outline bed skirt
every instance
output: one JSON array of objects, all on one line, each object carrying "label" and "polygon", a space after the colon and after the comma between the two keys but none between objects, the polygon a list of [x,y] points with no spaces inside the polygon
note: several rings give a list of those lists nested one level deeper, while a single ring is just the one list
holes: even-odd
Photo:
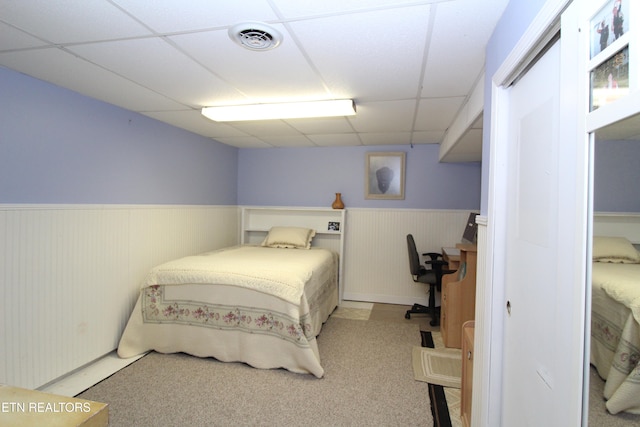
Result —
[{"label": "bed skirt", "polygon": [[293,304],[280,298],[257,291],[236,286],[220,285],[194,284],[190,285],[158,285],[144,288],[141,292],[118,347],[118,355],[123,358],[131,357],[153,350],[163,353],[182,352],[200,357],[212,357],[223,362],[242,362],[254,367],[265,369],[283,368],[292,372],[310,374],[320,378],[324,375],[316,339],[323,325],[338,303],[338,285],[323,287],[308,299],[304,294],[299,304]]}]

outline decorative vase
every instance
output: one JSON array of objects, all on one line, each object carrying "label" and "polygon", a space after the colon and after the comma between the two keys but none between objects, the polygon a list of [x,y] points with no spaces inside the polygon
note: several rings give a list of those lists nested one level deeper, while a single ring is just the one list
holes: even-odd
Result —
[{"label": "decorative vase", "polygon": [[341,193],[336,193],[336,196],[334,201],[332,204],[332,208],[335,209],[344,209],[345,206],[343,202],[341,197]]}]

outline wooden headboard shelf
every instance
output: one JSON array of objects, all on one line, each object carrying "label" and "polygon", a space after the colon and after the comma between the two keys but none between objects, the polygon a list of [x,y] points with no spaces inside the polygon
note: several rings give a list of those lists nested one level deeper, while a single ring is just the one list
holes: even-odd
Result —
[{"label": "wooden headboard shelf", "polygon": [[241,221],[240,240],[241,244],[259,244],[263,241],[272,226],[289,226],[311,228],[316,230],[316,235],[312,242],[312,246],[329,249],[339,254],[339,265],[340,303],[342,301],[344,286],[343,277],[344,255],[344,239],[346,211],[327,208],[282,207],[244,206],[241,210]]}]

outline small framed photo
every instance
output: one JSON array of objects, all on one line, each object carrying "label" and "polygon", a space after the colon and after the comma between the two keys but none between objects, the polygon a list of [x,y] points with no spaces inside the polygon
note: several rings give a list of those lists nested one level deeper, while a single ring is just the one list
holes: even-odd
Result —
[{"label": "small framed photo", "polygon": [[629,31],[629,22],[628,15],[629,0],[608,0],[596,15],[590,21],[591,30],[590,39],[590,48],[591,58],[597,55]]},{"label": "small framed photo", "polygon": [[405,198],[405,170],[406,152],[371,152],[366,153],[365,174],[365,199],[388,199],[392,200]]},{"label": "small framed photo", "polygon": [[327,230],[336,232],[340,231],[340,222],[338,221],[329,221]]},{"label": "small framed photo", "polygon": [[629,94],[629,47],[627,46],[621,50],[591,71],[591,76],[590,111],[593,111],[604,105],[609,104]]}]

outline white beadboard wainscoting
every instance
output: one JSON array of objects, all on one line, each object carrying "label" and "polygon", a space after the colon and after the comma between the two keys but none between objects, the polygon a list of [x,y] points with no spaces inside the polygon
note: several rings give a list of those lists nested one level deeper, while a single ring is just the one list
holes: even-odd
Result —
[{"label": "white beadboard wainscoting", "polygon": [[624,213],[602,212],[594,212],[593,217],[593,236],[600,236],[624,237],[630,240],[634,245],[640,245],[640,213]]},{"label": "white beadboard wainscoting", "polygon": [[[171,259],[237,244],[240,240],[240,206],[74,205],[0,205],[0,280],[2,296],[2,324],[0,340],[0,383],[27,388],[38,388],[53,392],[60,390],[60,379],[100,359],[105,367],[95,375],[103,375],[118,363],[102,357],[115,350],[137,297],[141,280],[151,267]],[[413,233],[419,252],[437,251],[460,242],[469,214],[467,210],[375,209],[354,208],[346,210],[346,220],[343,283],[345,300],[402,304],[427,303],[425,286],[413,282],[409,273],[406,234]],[[96,376],[88,385],[101,379]]]},{"label": "white beadboard wainscoting", "polygon": [[115,350],[137,297],[141,280],[151,267],[171,259],[238,244],[239,210],[236,206],[15,205],[0,205],[0,280],[2,296],[0,367],[0,383],[27,388],[38,388],[83,366]]},{"label": "white beadboard wainscoting", "polygon": [[425,285],[414,283],[410,275],[406,235],[413,234],[418,252],[441,252],[442,247],[455,247],[461,240],[470,212],[466,210],[371,209],[359,208],[349,208],[347,210],[345,244],[344,300],[413,305],[415,303],[428,304],[428,298]]}]

